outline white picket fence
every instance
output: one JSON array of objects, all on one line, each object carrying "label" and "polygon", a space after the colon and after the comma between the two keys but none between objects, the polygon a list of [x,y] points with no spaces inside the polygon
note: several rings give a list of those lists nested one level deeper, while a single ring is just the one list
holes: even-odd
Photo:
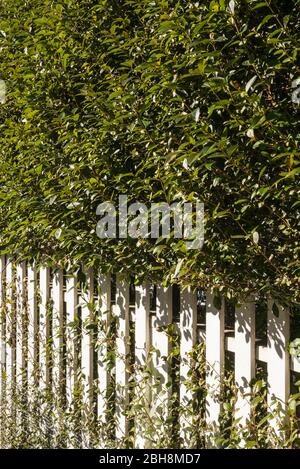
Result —
[{"label": "white picket fence", "polygon": [[[113,301],[110,275],[94,275],[92,268],[86,272],[88,288],[80,289],[75,275],[65,275],[62,270],[51,271],[46,267],[39,270],[25,263],[16,266],[2,255],[0,268],[1,340],[1,392],[9,393],[7,383],[16,381],[25,373],[34,386],[60,388],[65,373],[66,381],[61,390],[66,400],[70,400],[78,372],[77,367],[81,367],[81,379],[86,381],[87,394],[85,398],[89,400],[89,389],[96,385],[98,389],[96,410],[98,417],[103,419],[107,408],[106,394],[111,377],[106,362],[108,350],[105,338],[113,315],[117,320],[115,379],[115,400],[116,438],[123,438],[129,432],[126,411],[129,397],[128,382],[130,375],[129,358],[133,351],[129,349],[129,321],[135,322],[134,359],[141,370],[147,361],[147,355],[151,347],[159,350],[153,365],[164,385],[170,381],[170,366],[164,358],[170,353],[170,341],[163,327],[173,323],[172,287],[156,286],[156,309],[150,306],[150,284],[135,287],[135,305],[130,305],[129,284],[117,275]],[[235,354],[235,380],[239,391],[235,415],[240,418],[240,424],[244,426],[251,417],[249,396],[251,380],[255,377],[255,365],[257,360],[267,363],[268,397],[271,407],[274,397],[282,403],[283,415],[290,390],[290,370],[300,372],[300,363],[298,359],[292,359],[288,353],[289,333],[289,310],[278,305],[279,315],[272,312],[273,302],[269,300],[267,322],[267,346],[260,345],[255,335],[255,299],[235,309],[235,330],[225,330],[224,304],[218,309],[214,306],[212,293],[206,291],[206,324],[197,324],[197,296],[190,288],[180,292],[180,313],[177,325],[180,335],[180,400],[183,405],[188,405],[193,399],[193,393],[186,385],[191,364],[190,352],[197,343],[204,341],[206,345],[207,383],[206,422],[217,431],[221,405],[219,398],[224,370],[224,356],[227,349]],[[80,339],[81,360],[69,359],[68,352],[74,350],[74,337],[67,331],[68,325],[74,323],[81,306],[81,323],[94,322],[96,316],[102,320],[98,330],[82,327]],[[136,416],[135,447],[144,447],[147,443],[143,435],[143,424]],[[53,335],[53,363],[50,368],[47,358],[49,340],[54,329],[60,332]],[[188,442],[190,423],[186,417],[181,420],[181,436]],[[149,406],[155,406],[155,399],[146,385],[143,391]],[[48,302],[53,299],[53,313],[51,318],[46,314]],[[28,310],[28,323],[25,327],[22,315],[24,310]],[[28,339],[24,349],[24,327],[28,328]],[[33,368],[37,363],[39,368],[38,383]],[[276,429],[277,423],[275,419],[269,423]],[[166,397],[171,387],[165,386]]]}]

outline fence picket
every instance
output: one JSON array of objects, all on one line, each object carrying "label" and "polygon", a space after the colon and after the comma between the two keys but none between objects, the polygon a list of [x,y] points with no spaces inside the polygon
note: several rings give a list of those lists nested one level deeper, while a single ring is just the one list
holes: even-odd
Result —
[{"label": "fence picket", "polygon": [[[145,367],[147,366],[150,343],[150,285],[148,284],[136,286],[135,325],[135,359],[137,387],[136,392],[139,397],[140,404],[145,410],[148,415],[150,408],[150,382],[146,379],[150,377],[145,374]],[[137,416],[135,420],[135,440],[137,448],[146,448],[150,443],[144,435],[143,426],[145,423],[145,416],[142,414],[141,416]]]},{"label": "fence picket", "polygon": [[9,413],[11,419],[10,426],[14,426],[16,423],[16,354],[16,324],[15,291],[15,274],[12,261],[8,258],[6,266],[6,310],[7,314],[6,319],[6,362],[7,396],[9,397],[9,401],[8,405]]},{"label": "fence picket", "polygon": [[66,290],[65,294],[66,308],[66,396],[68,405],[70,406],[72,402],[74,391],[77,386],[77,377],[79,369],[78,356],[78,348],[77,344],[78,340],[78,294],[76,282],[76,276],[72,274],[67,276],[66,281]]},{"label": "fence picket", "polygon": [[37,384],[37,378],[36,374],[38,361],[38,344],[37,340],[38,328],[38,318],[37,295],[37,274],[34,266],[28,265],[27,275],[28,277],[28,369],[27,367],[28,374],[28,378],[29,392],[32,392],[36,388]]},{"label": "fence picket", "polygon": [[109,275],[100,274],[98,279],[99,299],[99,312],[100,316],[99,320],[98,337],[98,397],[97,409],[98,417],[105,425],[108,408],[107,406],[108,402],[108,392],[110,381],[110,373],[107,366],[108,352],[107,340],[111,321],[111,276]]},{"label": "fence picket", "polygon": [[39,272],[40,301],[39,310],[39,368],[40,384],[41,388],[48,388],[50,384],[50,365],[49,361],[50,357],[50,337],[51,327],[49,313],[50,285],[50,269],[47,267],[42,267]]},{"label": "fence picket", "polygon": [[206,421],[210,429],[207,436],[208,441],[208,445],[211,445],[212,437],[219,431],[219,418],[221,410],[221,402],[220,397],[224,366],[224,301],[222,301],[221,309],[214,306],[214,298],[212,292],[207,292],[206,317],[206,351],[207,373],[206,380],[207,390],[206,413]]},{"label": "fence picket", "polygon": [[116,285],[116,295],[115,314],[117,322],[116,353],[116,438],[120,440],[124,439],[128,433],[128,420],[126,416],[126,412],[128,404],[128,363],[129,343],[128,339],[129,335],[129,286],[126,281],[117,276]]},{"label": "fence picket", "polygon": [[193,394],[187,386],[187,383],[190,370],[193,365],[192,359],[190,355],[196,343],[197,317],[197,298],[195,293],[189,287],[181,292],[180,319],[180,353],[181,357],[180,368],[180,398],[182,409],[181,408],[180,429],[181,437],[185,448],[190,447],[192,435],[191,429],[193,422]]},{"label": "fence picket", "polygon": [[237,401],[235,407],[235,418],[239,420],[239,425],[244,427],[250,419],[250,413],[251,409],[250,400],[251,385],[250,384],[255,375],[255,303],[253,299],[247,303],[237,307],[235,313],[235,380],[238,390]]},{"label": "fence picket", "polygon": [[[82,287],[81,304],[82,333],[81,354],[82,386],[83,386],[83,400],[85,404],[85,416],[86,422],[88,425],[91,412],[94,405],[95,392],[94,383],[95,376],[94,371],[94,337],[95,331],[93,328],[93,324],[95,323],[93,303],[94,299],[94,277],[93,270],[90,268],[85,271],[86,279],[86,284]],[[90,435],[87,439],[86,444],[88,447],[90,444]]]},{"label": "fence picket", "polygon": [[59,426],[57,430],[59,434],[63,424],[62,419],[62,411],[65,406],[65,367],[64,344],[64,337],[65,333],[64,328],[64,305],[63,282],[63,272],[61,269],[57,269],[53,274],[52,295],[53,304],[52,323],[53,345],[52,360],[53,364],[52,371],[52,390],[56,405],[58,410],[58,414],[55,418],[55,424]]},{"label": "fence picket", "polygon": [[156,305],[156,316],[155,316],[152,328],[152,338],[154,350],[153,357],[153,372],[154,384],[152,394],[152,413],[155,413],[158,406],[160,407],[160,418],[163,426],[170,415],[170,408],[169,403],[172,391],[170,384],[171,382],[171,367],[168,358],[171,351],[171,344],[167,329],[170,324],[172,324],[173,306],[172,287],[157,286]]},{"label": "fence picket", "polygon": [[22,319],[23,315],[24,293],[24,288],[25,268],[24,264],[18,264],[16,271],[16,375],[17,389],[19,390],[21,389],[23,368],[22,365],[22,348],[23,324]]},{"label": "fence picket", "polygon": [[[26,310],[25,306],[26,302],[26,263],[17,264],[16,275],[16,388],[18,403],[24,405],[25,391],[26,393],[24,374],[26,370],[27,361],[26,346]],[[17,405],[17,424],[19,428],[24,424],[24,409]]]},{"label": "fence picket", "polygon": [[[290,390],[290,369],[288,347],[290,327],[289,309],[277,304],[272,300],[268,300],[268,360],[267,364],[268,368],[268,403],[271,409],[276,415],[271,419],[269,423],[278,434],[279,431],[279,419],[285,418],[286,405]],[[274,398],[277,400],[275,404]]]},{"label": "fence picket", "polygon": [[[6,290],[5,286],[6,282],[6,259],[3,254],[0,258],[0,338],[1,350],[0,361],[1,359],[0,368],[0,399],[1,409],[3,409],[5,405],[6,395],[6,380],[5,376],[6,372],[6,316],[5,312],[6,304]],[[5,422],[2,417],[0,420],[0,438],[1,444],[4,438],[5,428]]]}]

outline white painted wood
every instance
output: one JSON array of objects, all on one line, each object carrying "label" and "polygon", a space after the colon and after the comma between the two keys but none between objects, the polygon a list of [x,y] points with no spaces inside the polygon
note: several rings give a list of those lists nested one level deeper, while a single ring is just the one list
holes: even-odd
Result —
[{"label": "white painted wood", "polygon": [[[25,403],[27,396],[26,386],[27,374],[27,346],[26,342],[27,328],[27,272],[26,263],[23,262],[17,265],[16,272],[16,389],[18,404],[22,401],[23,407]],[[24,406],[21,410],[18,405],[16,415],[16,423],[18,428],[26,429],[25,420],[26,422],[26,412]]]},{"label": "white painted wood", "polygon": [[0,387],[1,394],[0,397],[0,401],[2,413],[2,417],[0,420],[0,439],[1,443],[5,439],[7,423],[6,418],[4,411],[6,403],[7,396],[6,375],[6,334],[6,256],[2,255],[0,259],[1,264],[0,265],[0,294],[1,308],[0,312],[1,326],[1,364]]},{"label": "white painted wood", "polygon": [[92,329],[90,328],[91,322],[94,322],[93,302],[94,294],[94,277],[92,268],[85,271],[86,279],[86,285],[82,293],[81,303],[82,319],[82,334],[81,361],[82,375],[84,386],[84,400],[88,410],[93,403],[94,370],[94,355],[93,350],[94,346],[93,333]]},{"label": "white painted wood", "polygon": [[235,314],[235,378],[237,389],[238,389],[237,400],[235,407],[235,418],[239,420],[239,424],[244,428],[249,421],[251,416],[250,394],[251,392],[251,381],[255,376],[255,301],[253,300],[240,306],[236,307]]},{"label": "white painted wood", "polygon": [[142,369],[146,365],[148,356],[149,348],[149,340],[150,338],[149,333],[150,329],[149,328],[150,298],[150,291],[149,284],[144,285],[136,286],[135,324],[135,360],[137,367]]},{"label": "white painted wood", "polygon": [[258,360],[262,362],[267,363],[268,361],[268,347],[264,346],[256,346],[256,354],[257,360]]},{"label": "white painted wood", "polygon": [[166,420],[169,416],[169,402],[171,394],[171,388],[170,384],[171,378],[171,369],[169,359],[171,348],[171,343],[167,331],[169,325],[172,324],[173,304],[172,291],[172,287],[157,286],[156,305],[156,316],[153,323],[152,337],[154,352],[152,356],[152,360],[154,384],[152,395],[152,412],[155,416],[157,412],[157,407],[160,406],[160,411],[161,421],[163,425]]},{"label": "white painted wood", "polygon": [[109,330],[111,322],[111,275],[100,274],[98,279],[99,299],[99,306],[98,310],[100,315],[99,319],[98,336],[98,401],[97,406],[98,418],[102,423],[106,423],[107,405],[108,389],[110,382],[110,374],[107,367],[107,359],[108,347],[107,342]]},{"label": "white painted wood", "polygon": [[116,436],[117,440],[121,440],[128,435],[128,421],[126,417],[126,412],[128,404],[128,366],[129,340],[129,287],[128,283],[117,275],[116,286],[116,302],[114,310],[117,322],[116,355]]},{"label": "white painted wood", "polygon": [[236,348],[235,337],[230,336],[226,335],[228,336],[225,335],[225,350],[228,351],[235,353],[236,352]]},{"label": "white painted wood", "polygon": [[[6,290],[5,286],[6,280],[6,260],[4,254],[0,258],[0,338],[1,344],[0,367],[0,401],[1,405],[3,405],[5,398],[6,385],[5,381],[6,363],[6,315],[5,306]],[[2,426],[1,428],[1,436],[2,434]]]},{"label": "white painted wood", "polygon": [[[86,424],[91,421],[91,416],[95,410],[95,393],[96,385],[94,371],[94,330],[90,327],[91,323],[95,323],[94,298],[94,276],[92,267],[82,270],[86,277],[85,281],[81,289],[81,297],[79,302],[81,309],[81,351],[80,355],[81,367],[80,384],[82,391],[82,396],[83,408],[82,415],[86,423]],[[91,434],[88,432],[82,435],[83,436],[82,447],[87,448],[93,444]]]},{"label": "white painted wood", "polygon": [[76,275],[68,274],[66,280],[66,291],[65,295],[66,305],[66,396],[68,405],[71,405],[74,394],[75,387],[77,386],[77,377],[79,369],[78,362],[78,349],[77,345],[78,339],[78,296]]},{"label": "white painted wood", "polygon": [[63,284],[63,272],[61,269],[57,269],[53,274],[53,285],[52,289],[53,309],[52,325],[53,343],[53,367],[52,371],[53,389],[57,402],[61,405],[65,396],[65,373],[64,366],[65,366],[63,353],[64,335],[64,313],[63,309],[64,307]]},{"label": "white painted wood", "polygon": [[38,318],[37,295],[37,274],[34,266],[28,265],[27,271],[28,281],[28,365],[27,369],[28,375],[28,379],[29,393],[33,393],[37,386],[38,385],[37,380],[38,352]]},{"label": "white painted wood", "polygon": [[[26,263],[17,264],[16,273],[16,390],[19,403],[21,398],[24,400],[24,394],[25,390],[24,385],[24,375],[26,368],[25,330],[26,318]],[[17,410],[17,424],[20,428],[22,424],[22,418],[24,411],[19,408]]]},{"label": "white painted wood", "polygon": [[188,287],[181,292],[180,303],[180,354],[181,358],[180,367],[180,400],[182,408],[182,412],[180,418],[180,432],[184,448],[189,448],[193,442],[191,441],[193,420],[193,401],[194,397],[192,392],[187,386],[189,379],[189,372],[193,364],[191,353],[196,343],[197,313],[197,297],[190,287]]},{"label": "white painted wood", "polygon": [[[37,343],[36,339],[37,333],[38,316],[37,299],[37,277],[34,264],[27,264],[27,361],[26,374],[27,396],[28,402],[35,402],[36,389],[38,389],[37,372]],[[34,415],[31,414],[26,416],[26,425],[30,425],[34,419]]]},{"label": "white painted wood", "polygon": [[212,440],[211,436],[218,431],[219,425],[219,419],[221,408],[220,395],[224,369],[224,300],[219,311],[213,304],[213,294],[209,292],[207,293],[206,316],[206,352],[207,372],[206,381],[207,389],[206,412],[206,420],[208,427],[208,446]]},{"label": "white painted wood", "polygon": [[7,259],[6,270],[6,394],[9,399],[8,406],[10,414],[13,420],[11,423],[14,423],[15,406],[14,406],[16,382],[16,333],[15,314],[14,281],[13,265],[11,259]]},{"label": "white painted wood", "polygon": [[39,279],[40,299],[39,306],[39,368],[40,388],[47,388],[50,383],[50,365],[49,361],[50,353],[50,341],[51,337],[50,335],[51,327],[49,315],[50,284],[50,269],[47,267],[42,267],[39,272]]},{"label": "white painted wood", "polygon": [[[149,352],[150,346],[150,285],[148,284],[136,286],[135,317],[135,357],[136,379],[136,388],[135,390],[141,406],[146,409],[146,415],[149,415],[150,405],[150,384],[148,379],[149,375],[145,374],[145,370],[148,365]],[[149,447],[149,442],[144,433],[145,417],[145,413],[141,413],[141,416],[137,415],[135,422],[135,447],[140,449]]]},{"label": "white painted wood", "polygon": [[274,301],[270,299],[268,302],[268,403],[272,411],[277,414],[269,422],[275,431],[279,432],[280,420],[285,418],[286,404],[289,396],[290,388],[290,368],[288,347],[290,331],[290,320],[288,308],[283,307],[277,304],[278,310],[278,318],[272,309]]}]

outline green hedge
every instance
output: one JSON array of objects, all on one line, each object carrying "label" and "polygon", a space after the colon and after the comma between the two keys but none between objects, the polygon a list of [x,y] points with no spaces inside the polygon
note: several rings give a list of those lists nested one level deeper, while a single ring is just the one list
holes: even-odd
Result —
[{"label": "green hedge", "polygon": [[[153,0],[2,0],[0,8],[1,77],[7,84],[7,102],[0,106],[0,210],[1,253],[13,253],[21,259],[36,259],[56,265],[80,261],[127,274],[154,279],[214,287],[231,295],[256,289],[266,293],[270,291],[283,298],[299,300],[299,105],[292,102],[292,81],[299,76],[300,1],[279,0],[257,1],[235,1]],[[119,194],[128,194],[129,200],[149,203],[155,201],[202,201],[205,205],[205,243],[202,250],[186,250],[183,240],[99,240],[95,233],[97,204],[108,200],[117,201]]]}]

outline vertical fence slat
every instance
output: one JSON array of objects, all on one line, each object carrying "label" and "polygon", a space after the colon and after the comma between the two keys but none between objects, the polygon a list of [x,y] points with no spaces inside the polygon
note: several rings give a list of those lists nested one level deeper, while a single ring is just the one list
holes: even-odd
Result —
[{"label": "vertical fence slat", "polygon": [[92,268],[89,268],[84,271],[86,278],[85,284],[82,288],[81,301],[82,337],[81,346],[81,368],[82,374],[81,383],[83,390],[84,416],[85,422],[89,429],[84,436],[85,438],[83,445],[85,447],[90,447],[93,443],[92,426],[95,420],[96,414],[96,377],[97,379],[95,361],[95,338],[96,336],[95,321],[94,288],[94,273]]},{"label": "vertical fence slat", "polygon": [[14,271],[12,262],[9,258],[6,265],[6,303],[7,307],[6,326],[6,335],[7,343],[6,352],[7,356],[6,363],[7,395],[8,399],[8,407],[11,419],[10,425],[15,425],[16,407],[16,403],[15,401],[16,397],[15,393],[16,389],[16,335],[15,300],[14,296],[15,292],[14,283]]},{"label": "vertical fence slat", "polygon": [[[25,303],[26,299],[26,287],[25,283],[26,277],[26,263],[17,264],[16,275],[16,389],[19,403],[24,403],[24,394],[25,390],[24,383],[24,373],[26,369],[27,359],[25,345],[26,323],[25,319],[26,319]],[[23,410],[19,408],[17,412],[17,418],[18,426],[20,427],[22,423],[22,417],[24,414],[24,408]]]},{"label": "vertical fence slat", "polygon": [[82,430],[80,427],[80,403],[78,402],[78,398],[81,381],[80,357],[81,353],[80,349],[81,343],[80,321],[78,296],[77,275],[72,273],[66,274],[66,290],[65,294],[66,308],[66,331],[65,335],[66,347],[66,403],[69,412],[73,413],[74,418],[70,427],[69,438],[69,447],[72,448],[81,446],[82,440]]},{"label": "vertical fence slat", "polygon": [[16,271],[16,375],[17,389],[20,390],[22,381],[22,324],[23,304],[23,300],[24,294],[23,290],[24,284],[24,266],[18,263]]},{"label": "vertical fence slat", "polygon": [[206,412],[206,420],[208,427],[208,444],[210,444],[210,438],[211,432],[217,432],[219,427],[219,419],[221,408],[220,396],[224,367],[224,302],[223,300],[221,308],[216,308],[213,303],[213,294],[209,292],[207,293],[206,316],[206,352],[207,372],[206,381],[207,389]]},{"label": "vertical fence slat", "polygon": [[82,346],[81,357],[82,373],[84,377],[84,400],[87,406],[86,409],[88,411],[93,403],[93,399],[94,371],[94,332],[91,326],[91,322],[94,322],[94,312],[92,307],[94,295],[94,278],[93,269],[90,268],[85,272],[86,276],[86,285],[84,290],[82,293]]},{"label": "vertical fence slat", "polygon": [[108,390],[110,382],[110,375],[107,362],[108,356],[108,349],[107,344],[108,334],[111,322],[111,276],[109,275],[100,274],[98,279],[99,297],[99,309],[100,319],[99,323],[98,346],[98,403],[97,408],[99,421],[106,422],[107,410]]},{"label": "vertical fence slat", "polygon": [[290,326],[289,309],[279,305],[274,306],[274,301],[269,299],[268,304],[268,361],[267,365],[268,369],[268,403],[271,409],[274,413],[274,418],[269,422],[276,432],[279,432],[280,420],[285,419],[286,405],[290,390],[290,370],[288,346],[290,331]]},{"label": "vertical fence slat", "polygon": [[59,269],[54,272],[53,277],[53,286],[52,290],[53,300],[52,333],[53,339],[53,367],[52,371],[53,387],[54,396],[60,409],[63,405],[65,397],[65,364],[63,352],[64,340],[64,306],[63,283],[63,271]]},{"label": "vertical fence slat", "polygon": [[12,381],[13,375],[13,362],[12,339],[12,306],[13,296],[12,285],[13,277],[12,264],[9,258],[6,265],[6,325],[6,369],[7,385],[11,388]]},{"label": "vertical fence slat", "polygon": [[[150,285],[148,284],[136,286],[135,317],[135,356],[136,378],[137,384],[136,389],[136,393],[139,397],[139,404],[145,409],[148,415],[150,402],[150,384],[147,380],[145,373],[145,369],[147,363],[150,345]],[[137,416],[135,422],[135,440],[137,448],[143,448],[147,447],[149,443],[144,434],[145,415],[141,414],[141,417]]]},{"label": "vertical fence slat", "polygon": [[1,320],[1,365],[0,386],[1,394],[0,398],[1,408],[1,416],[0,423],[1,421],[0,434],[0,443],[1,445],[5,444],[5,436],[6,420],[4,411],[5,407],[5,403],[7,394],[6,389],[6,256],[2,255],[0,259],[1,264],[0,277],[1,282],[0,286],[1,314],[0,318]]},{"label": "vertical fence slat", "polygon": [[65,295],[66,305],[66,374],[66,394],[68,405],[70,406],[74,395],[74,391],[77,386],[78,366],[78,348],[77,344],[78,340],[78,304],[77,306],[78,298],[78,294],[75,275],[67,275],[66,282],[66,291]]},{"label": "vertical fence slat", "polygon": [[193,420],[193,394],[187,386],[190,371],[193,364],[192,359],[190,355],[196,343],[197,317],[197,296],[189,287],[181,292],[180,313],[180,354],[181,358],[180,367],[180,401],[181,405],[180,432],[183,443],[183,447],[187,448],[192,443],[191,441]]},{"label": "vertical fence slat", "polygon": [[37,378],[36,374],[38,362],[37,334],[38,332],[38,316],[37,293],[37,275],[36,270],[34,266],[28,265],[27,276],[28,274],[28,369],[27,367],[28,375],[28,380],[29,392],[33,392],[37,384]]},{"label": "vertical fence slat", "polygon": [[50,334],[51,330],[50,326],[49,309],[50,287],[50,271],[48,267],[41,267],[39,274],[40,300],[39,319],[39,360],[40,364],[39,369],[40,382],[40,386],[44,387],[48,387],[50,383],[50,367],[49,358]]},{"label": "vertical fence slat", "polygon": [[[171,349],[171,343],[166,329],[172,324],[173,306],[172,287],[164,287],[160,285],[157,286],[156,303],[156,315],[152,330],[152,341],[154,349],[153,360],[153,365],[154,385],[152,395],[152,412],[157,414],[157,407],[160,406],[160,414],[163,425],[168,417],[169,417],[170,409],[169,403],[172,391],[170,384],[171,382],[171,370],[169,358]],[[158,353],[155,352],[156,349]]]},{"label": "vertical fence slat", "polygon": [[244,427],[250,419],[250,410],[251,412],[250,397],[251,388],[250,384],[255,375],[255,302],[253,298],[247,303],[237,307],[235,311],[235,379],[238,391],[237,400],[235,407],[235,418],[239,420],[239,425]]},{"label": "vertical fence slat", "polygon": [[83,398],[86,404],[88,402],[89,386],[89,350],[90,346],[88,329],[87,331],[86,327],[89,322],[90,311],[88,305],[90,301],[90,295],[88,277],[88,272],[86,285],[82,285],[81,292],[81,322],[82,326],[81,347],[81,383],[83,387]]},{"label": "vertical fence slat", "polygon": [[127,436],[128,432],[128,421],[126,417],[126,412],[128,404],[128,364],[129,342],[129,286],[126,281],[117,276],[116,285],[116,297],[115,314],[117,322],[116,355],[116,439],[121,440]]}]

